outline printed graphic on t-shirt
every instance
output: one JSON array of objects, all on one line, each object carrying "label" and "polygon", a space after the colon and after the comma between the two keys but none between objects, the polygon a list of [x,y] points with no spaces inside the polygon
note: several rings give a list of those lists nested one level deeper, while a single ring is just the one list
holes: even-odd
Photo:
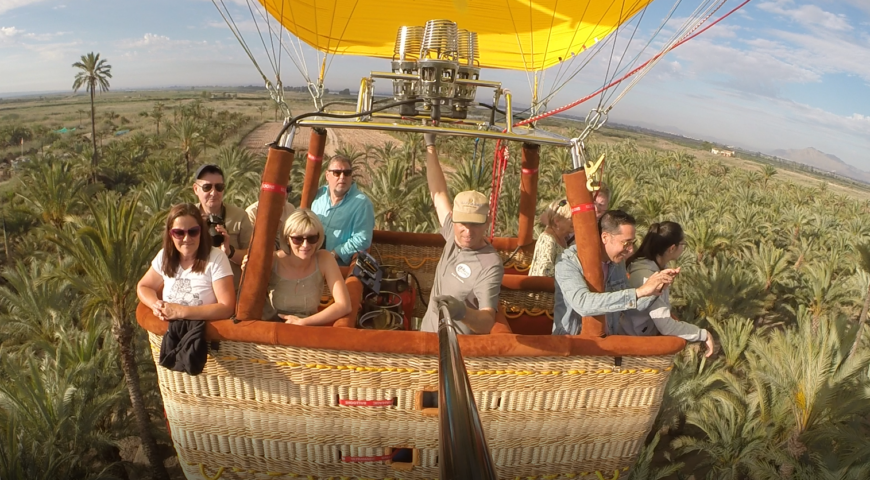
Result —
[{"label": "printed graphic on t-shirt", "polygon": [[460,278],[465,279],[469,278],[471,275],[471,268],[467,264],[461,263],[457,264],[455,269],[456,273]]},{"label": "printed graphic on t-shirt", "polygon": [[198,293],[194,293],[192,287],[190,279],[180,278],[182,279],[175,279],[169,295],[170,299],[173,303],[177,303],[184,306],[201,306],[203,303]]}]

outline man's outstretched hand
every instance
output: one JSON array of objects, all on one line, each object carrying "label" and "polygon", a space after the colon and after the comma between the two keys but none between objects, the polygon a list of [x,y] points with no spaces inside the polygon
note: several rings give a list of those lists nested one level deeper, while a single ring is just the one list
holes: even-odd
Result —
[{"label": "man's outstretched hand", "polygon": [[435,145],[436,139],[436,135],[433,133],[425,133],[423,134],[424,138],[424,142],[426,147],[430,146]]},{"label": "man's outstretched hand", "polygon": [[460,301],[454,297],[446,295],[443,295],[433,298],[439,308],[442,306],[446,306],[450,315],[453,320],[462,320],[465,316],[467,308],[464,301]]}]

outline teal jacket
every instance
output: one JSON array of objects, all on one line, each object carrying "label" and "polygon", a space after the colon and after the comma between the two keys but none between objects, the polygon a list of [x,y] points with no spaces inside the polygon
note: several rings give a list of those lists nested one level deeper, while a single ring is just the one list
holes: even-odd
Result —
[{"label": "teal jacket", "polygon": [[373,205],[369,198],[353,184],[348,192],[337,205],[332,206],[327,186],[321,187],[312,203],[312,211],[317,214],[323,224],[325,233],[325,249],[336,252],[339,265],[347,266],[352,258],[358,251],[367,250],[371,245],[375,220]]}]

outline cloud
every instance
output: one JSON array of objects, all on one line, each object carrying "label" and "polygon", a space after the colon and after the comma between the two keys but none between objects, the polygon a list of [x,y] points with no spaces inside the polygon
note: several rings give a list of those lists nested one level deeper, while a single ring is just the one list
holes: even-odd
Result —
[{"label": "cloud", "polygon": [[870,2],[867,2],[867,0],[835,0],[838,2],[843,2],[865,12],[865,13],[870,14]]},{"label": "cloud", "polygon": [[169,37],[150,33],[146,33],[142,38],[133,40],[125,40],[121,42],[121,46],[125,48],[161,47],[171,46],[173,42]]},{"label": "cloud", "polygon": [[10,39],[19,35],[23,32],[15,27],[0,27],[0,39],[6,38]]},{"label": "cloud", "polygon": [[17,8],[24,7],[29,5],[43,2],[45,0],[0,0],[0,14],[13,10]]},{"label": "cloud", "polygon": [[752,49],[742,49],[723,44],[711,42],[706,39],[698,39],[672,53],[678,58],[689,62],[690,68],[684,69],[684,77],[708,80],[711,83],[735,90],[768,97],[778,97],[783,85],[790,83],[807,83],[820,81],[820,74],[799,64],[785,61],[770,51],[780,47],[776,43],[761,39],[749,42]]},{"label": "cloud", "polygon": [[804,26],[817,26],[828,30],[841,31],[851,31],[853,27],[849,23],[845,15],[828,12],[815,5],[804,5],[794,8],[787,8],[793,4],[793,0],[775,0],[758,4],[758,8],[767,12],[786,17]]}]

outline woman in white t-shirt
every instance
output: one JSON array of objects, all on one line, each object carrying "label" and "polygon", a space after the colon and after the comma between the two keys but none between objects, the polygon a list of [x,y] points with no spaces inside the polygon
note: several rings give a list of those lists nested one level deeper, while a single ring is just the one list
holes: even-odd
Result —
[{"label": "woman in white t-shirt", "polygon": [[220,249],[212,247],[211,238],[205,234],[205,223],[197,206],[187,203],[174,206],[168,215],[163,240],[163,247],[152,262],[151,266],[138,284],[137,291],[140,301],[152,309],[155,316],[165,321],[181,319],[194,320],[228,319],[235,310],[235,295],[232,272],[228,258]]}]

